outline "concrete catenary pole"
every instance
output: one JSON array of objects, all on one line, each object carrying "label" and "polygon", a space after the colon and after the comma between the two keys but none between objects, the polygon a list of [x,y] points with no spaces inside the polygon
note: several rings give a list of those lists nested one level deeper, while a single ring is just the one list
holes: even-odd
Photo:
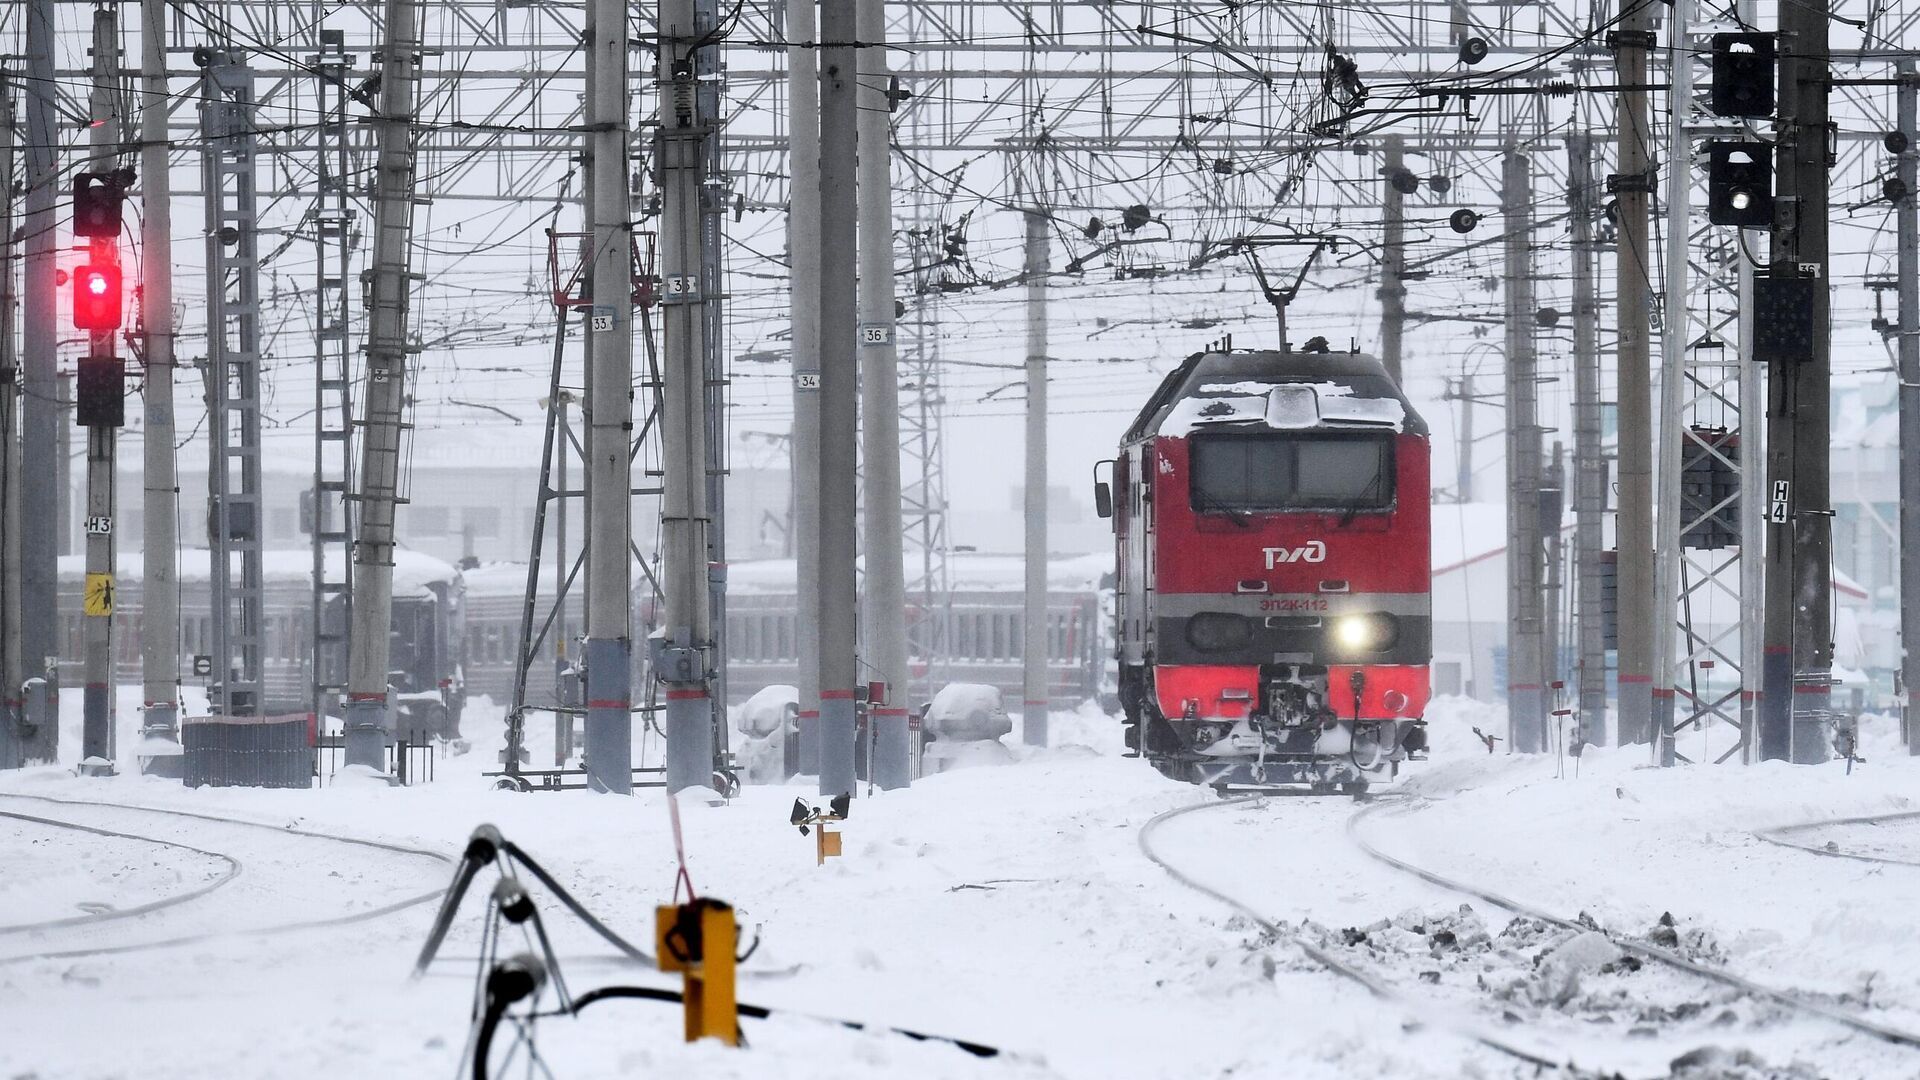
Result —
[{"label": "concrete catenary pole", "polygon": [[[87,429],[87,466],[85,564],[89,595],[94,592],[93,582],[104,580],[107,584],[104,603],[92,602],[84,613],[83,766],[110,773],[116,756],[113,584],[117,570],[115,534],[117,425],[93,424]],[[90,144],[92,170],[109,174],[116,170],[122,135],[118,86],[119,39],[116,7],[97,8],[93,15],[93,51]],[[89,331],[88,356],[94,363],[116,363],[116,331]],[[89,239],[89,261],[95,265],[119,263],[118,237],[96,237]]]},{"label": "concrete catenary pole", "polygon": [[1576,700],[1579,729],[1574,744],[1606,745],[1606,664],[1602,599],[1603,517],[1606,505],[1607,466],[1603,444],[1596,260],[1593,226],[1598,208],[1593,167],[1593,137],[1579,133],[1568,138],[1572,281],[1573,381],[1574,565],[1575,581],[1574,628]]},{"label": "concrete catenary pole", "polygon": [[1047,393],[1049,220],[1045,213],[1036,209],[1026,212],[1025,270],[1027,327],[1024,508],[1025,512],[1025,574],[1023,631],[1023,740],[1027,745],[1044,746],[1048,744],[1048,711],[1051,703],[1048,666],[1047,600],[1048,596]]},{"label": "concrete catenary pole", "polygon": [[[1674,316],[1664,323],[1661,339],[1655,505],[1659,507],[1654,536],[1653,616],[1650,697],[1652,707],[1650,729],[1653,762],[1667,767],[1675,763],[1674,726],[1676,715],[1675,685],[1679,603],[1683,560],[1682,520],[1686,513],[1681,486],[1681,464],[1684,452],[1683,416],[1687,389],[1686,352],[1689,344],[1684,313],[1677,307],[1688,293],[1692,182],[1691,138],[1686,128],[1687,108],[1676,105],[1666,131],[1666,160],[1675,165],[1666,172],[1664,286]],[[1694,16],[1692,0],[1674,0],[1668,18],[1670,100],[1681,103],[1693,92],[1694,65],[1688,37]]]},{"label": "concrete catenary pole", "polygon": [[1768,406],[1768,476],[1775,491],[1786,484],[1787,522],[1773,525],[1767,546],[1763,676],[1759,716],[1761,757],[1813,764],[1828,757],[1827,727],[1833,648],[1831,638],[1830,378],[1831,374],[1828,153],[1829,5],[1825,0],[1783,6],[1780,15],[1779,103],[1776,148],[1777,197],[1793,210],[1774,224],[1770,277],[1811,279],[1812,348],[1801,361],[1772,372]]},{"label": "concrete catenary pole", "polygon": [[871,778],[883,789],[903,788],[910,783],[911,759],[908,725],[908,669],[901,486],[898,357],[896,342],[888,68],[885,45],[886,0],[858,0],[858,37],[861,43],[858,136],[860,343],[864,462],[865,587],[863,625],[867,665],[887,687],[887,700],[867,706],[872,732]]},{"label": "concrete catenary pole", "polygon": [[1898,129],[1906,135],[1907,143],[1897,160],[1897,175],[1906,192],[1897,206],[1899,311],[1898,363],[1899,390],[1900,604],[1902,655],[1901,680],[1907,703],[1903,708],[1903,730],[1909,753],[1920,756],[1920,708],[1913,703],[1913,695],[1920,691],[1920,614],[1920,201],[1920,113],[1920,77],[1912,60],[1900,61],[1900,84],[1898,91]]},{"label": "concrete catenary pole", "polygon": [[1535,753],[1545,750],[1545,700],[1544,613],[1541,523],[1541,432],[1536,418],[1538,385],[1533,331],[1535,311],[1530,244],[1533,218],[1530,158],[1511,146],[1504,159],[1502,194],[1506,290],[1506,468],[1508,511],[1508,700],[1511,746],[1516,752]]},{"label": "concrete catenary pole", "polygon": [[22,732],[22,685],[26,677],[22,654],[20,468],[19,411],[20,403],[20,374],[15,332],[18,269],[15,230],[16,169],[14,83],[10,74],[0,74],[0,769],[20,768],[24,760]]},{"label": "concrete catenary pole", "polygon": [[[662,79],[657,154],[661,203],[660,270],[663,282],[663,560],[666,630],[656,669],[666,697],[666,761],[668,789],[674,791],[711,783],[713,738],[709,675],[712,656],[708,583],[705,322],[702,316],[702,192],[706,177],[712,118],[701,115],[695,75],[695,48],[713,46],[699,37],[693,0],[661,0],[659,70]],[[619,24],[623,7],[615,0],[597,0],[608,19]],[[590,550],[601,550],[602,535],[590,527]],[[616,550],[623,566],[627,560],[624,540]]]},{"label": "concrete catenary pole", "polygon": [[24,221],[26,256],[22,277],[22,351],[21,547],[22,659],[28,678],[47,677],[22,704],[33,722],[26,735],[25,760],[29,763],[55,761],[58,749],[59,705],[53,660],[59,654],[57,560],[63,549],[65,449],[60,438],[66,398],[57,372],[58,302],[55,274],[58,267],[59,229],[55,211],[61,180],[55,119],[60,84],[55,78],[54,0],[28,0],[25,6],[26,118]]},{"label": "concrete catenary pole", "polygon": [[379,109],[375,120],[374,239],[367,361],[368,381],[362,424],[358,531],[353,549],[353,591],[349,637],[348,698],[345,707],[345,763],[384,771],[395,521],[399,487],[406,385],[411,281],[410,262],[414,199],[416,82],[421,49],[419,0],[383,0],[383,20],[386,32],[382,53]]},{"label": "concrete catenary pole", "polygon": [[819,791],[826,796],[854,792],[856,739],[854,688],[857,682],[856,473],[858,386],[856,270],[857,0],[823,0],[820,9],[820,190],[821,260],[819,281],[820,440],[818,493],[820,526],[816,576],[819,593]]},{"label": "concrete catenary pole", "polygon": [[142,0],[141,186],[142,190],[141,320],[145,366],[141,654],[144,689],[143,737],[146,742],[176,743],[179,695],[177,480],[174,453],[174,337],[171,278],[171,193],[167,139],[169,89],[165,56],[167,0]]},{"label": "concrete catenary pole", "polygon": [[1653,14],[1658,0],[1623,0],[1627,5],[1615,38],[1617,79],[1620,87],[1617,109],[1620,146],[1616,179],[1618,332],[1617,363],[1618,501],[1615,522],[1617,561],[1618,715],[1617,741],[1622,744],[1645,743],[1651,739],[1652,638],[1654,633],[1651,390],[1650,385],[1651,273],[1648,250],[1649,199],[1653,181],[1653,138],[1648,107],[1648,50],[1654,45]]},{"label": "concrete catenary pole", "polygon": [[[583,729],[583,767],[592,791],[629,795],[632,778],[631,699],[631,440],[633,331],[630,204],[628,195],[631,125],[627,88],[629,32],[622,5],[594,0],[586,6],[587,138],[588,179],[584,206],[590,233],[588,339],[585,352],[585,570],[588,584],[584,599],[585,715]],[[668,209],[662,274],[685,275],[684,263],[672,254],[685,235],[671,233],[675,211]],[[673,322],[684,321],[689,291],[683,279],[670,278],[668,317]],[[684,461],[669,457],[669,484],[684,483]],[[672,349],[685,344],[668,337],[667,370],[673,373],[682,359]],[[685,611],[686,598],[669,592],[669,605],[676,618]],[[677,416],[666,428],[669,449],[682,418]],[[672,93],[662,90],[663,113],[671,115]],[[692,22],[687,13],[673,32],[686,33]],[[669,77],[668,52],[662,52],[662,77]],[[668,722],[672,725],[677,702],[668,702]],[[669,396],[674,392],[672,375],[667,376]],[[663,28],[671,14],[662,9]]]},{"label": "concrete catenary pole", "polygon": [[723,12],[730,21],[736,13],[718,0],[695,0],[695,28],[708,44],[696,52],[694,70],[698,82],[699,108],[707,134],[702,144],[706,162],[700,220],[702,352],[705,489],[704,538],[707,566],[709,692],[708,753],[712,776],[731,775],[730,727],[728,721],[728,581],[726,493],[728,474],[728,426],[730,374],[726,356],[725,232],[730,190],[722,106],[725,65],[723,61]]},{"label": "concrete catenary pole", "polygon": [[1384,217],[1380,290],[1377,294],[1381,302],[1381,358],[1390,377],[1397,383],[1402,381],[1402,343],[1406,313],[1405,260],[1405,195],[1401,189],[1404,176],[1410,175],[1404,164],[1404,137],[1390,134],[1384,141],[1383,184],[1383,207]]},{"label": "concrete catenary pole", "polygon": [[820,532],[818,491],[820,435],[820,234],[819,74],[814,42],[816,15],[815,0],[792,0],[787,7],[789,48],[790,199],[788,228],[791,354],[794,412],[791,445],[793,551],[796,569],[798,704],[797,759],[788,765],[793,772],[811,775],[819,771],[819,643],[815,630],[819,625],[818,559]]}]

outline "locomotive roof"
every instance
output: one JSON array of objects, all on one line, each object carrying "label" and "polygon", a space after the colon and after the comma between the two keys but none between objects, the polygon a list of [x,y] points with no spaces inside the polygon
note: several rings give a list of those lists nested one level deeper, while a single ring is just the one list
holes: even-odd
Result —
[{"label": "locomotive roof", "polygon": [[[1132,443],[1153,434],[1183,435],[1201,423],[1235,426],[1305,427],[1355,430],[1384,429],[1426,435],[1425,423],[1377,358],[1360,353],[1249,351],[1195,353],[1166,376],[1125,434],[1123,442]],[[1287,385],[1312,387],[1317,405],[1310,423],[1278,422],[1274,410],[1287,407],[1269,395],[1273,388]]]}]

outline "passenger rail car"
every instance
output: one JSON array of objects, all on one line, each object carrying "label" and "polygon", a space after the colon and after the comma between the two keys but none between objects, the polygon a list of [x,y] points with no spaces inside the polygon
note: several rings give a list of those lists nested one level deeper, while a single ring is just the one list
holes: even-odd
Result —
[{"label": "passenger rail car", "polygon": [[[939,684],[962,682],[994,685],[1012,702],[1023,697],[1024,564],[1020,557],[963,553],[949,558],[952,588],[929,615],[919,594],[909,594],[909,625],[931,617],[932,625],[915,639],[934,641],[934,678]],[[727,692],[731,703],[742,702],[764,686],[797,683],[799,630],[791,559],[734,564],[729,568]],[[1099,696],[1110,641],[1106,599],[1101,587],[1105,558],[1081,557],[1053,559],[1049,573],[1047,644],[1050,695],[1057,703],[1074,703]],[[909,656],[911,675],[917,683],[927,675],[928,656]]]},{"label": "passenger rail car", "polygon": [[1424,423],[1377,360],[1358,354],[1238,351],[1197,353],[1168,375],[1123,437],[1110,484],[1098,484],[1095,501],[1116,532],[1118,682],[1130,744],[1169,777],[1217,786],[1298,783],[1355,790],[1394,774],[1400,761],[1423,750],[1431,646],[1428,437]]},{"label": "passenger rail car", "polygon": [[[516,658],[519,647],[527,568],[525,563],[500,562],[481,565],[467,571],[467,655],[466,682],[470,694],[487,696],[498,706],[505,707],[511,703]],[[583,631],[584,601],[578,594],[572,598],[564,625],[556,617],[529,672],[527,702],[537,706],[565,704],[556,693],[557,675],[562,668],[560,646],[564,643],[567,656],[580,656],[579,637]],[[536,604],[535,631],[539,630],[552,605],[551,595],[543,590]]]},{"label": "passenger rail car", "polygon": [[[466,683],[470,694],[487,696],[502,709],[511,706],[526,587],[527,563],[494,561],[467,570],[467,654]],[[583,706],[584,668],[575,665],[584,658],[585,588],[579,580],[573,585],[564,617],[554,610],[550,563],[539,583],[533,625],[535,635],[545,632],[528,672],[525,701],[531,709]],[[636,703],[646,699],[646,614],[651,608],[650,585],[636,567],[632,624],[636,640],[630,677]]]},{"label": "passenger rail car", "polygon": [[[465,584],[458,568],[419,553],[396,552],[390,663],[401,719],[408,729],[450,736],[458,734],[464,704]],[[262,714],[273,715],[310,712],[312,607],[310,551],[292,550],[264,552]],[[190,674],[192,657],[212,653],[212,607],[206,550],[184,550],[180,555],[177,585],[180,596],[180,649],[183,679],[201,682]],[[142,560],[136,552],[120,557],[115,580],[115,676],[118,684],[138,684],[142,678],[140,643],[143,626]],[[62,652],[58,662],[62,686],[82,684],[84,558],[69,555],[58,561]]]}]

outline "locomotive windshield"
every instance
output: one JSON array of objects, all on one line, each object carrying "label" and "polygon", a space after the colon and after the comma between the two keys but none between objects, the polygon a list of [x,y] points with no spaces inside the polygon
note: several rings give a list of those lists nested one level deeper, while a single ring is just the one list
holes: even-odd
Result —
[{"label": "locomotive windshield", "polygon": [[1394,445],[1391,437],[1288,434],[1234,435],[1193,436],[1190,457],[1190,505],[1197,510],[1382,510],[1393,503]]}]

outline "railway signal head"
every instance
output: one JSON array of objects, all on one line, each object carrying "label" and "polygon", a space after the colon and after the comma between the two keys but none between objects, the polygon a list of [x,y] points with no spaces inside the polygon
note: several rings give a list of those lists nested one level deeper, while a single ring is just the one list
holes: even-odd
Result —
[{"label": "railway signal head", "polygon": [[1708,186],[1708,218],[1712,224],[1748,227],[1768,227],[1773,224],[1772,167],[1769,158],[1771,145],[1759,142],[1717,141],[1708,144],[1709,165]]},{"label": "railway signal head", "polygon": [[1453,212],[1449,218],[1449,226],[1455,233],[1464,234],[1472,232],[1479,222],[1479,215],[1471,209],[1462,208]]},{"label": "railway signal head", "polygon": [[123,281],[121,271],[117,265],[102,263],[81,265],[72,275],[73,293],[73,322],[76,328],[93,331],[107,331],[119,328],[123,320]]},{"label": "railway signal head", "polygon": [[73,182],[73,231],[77,237],[112,239],[118,236],[122,227],[122,209],[125,191],[118,176],[106,173],[84,172],[76,175]]},{"label": "railway signal head", "polygon": [[75,387],[76,420],[81,426],[118,428],[124,425],[124,362],[116,356],[88,356],[80,359]]},{"label": "railway signal head", "polygon": [[1489,45],[1485,38],[1474,36],[1470,36],[1461,40],[1459,48],[1459,58],[1462,63],[1471,66],[1476,65],[1485,59],[1489,51]]},{"label": "railway signal head", "polygon": [[1775,112],[1775,39],[1772,33],[1719,33],[1712,36],[1712,75],[1710,104],[1713,114],[1729,117],[1768,117]]}]

